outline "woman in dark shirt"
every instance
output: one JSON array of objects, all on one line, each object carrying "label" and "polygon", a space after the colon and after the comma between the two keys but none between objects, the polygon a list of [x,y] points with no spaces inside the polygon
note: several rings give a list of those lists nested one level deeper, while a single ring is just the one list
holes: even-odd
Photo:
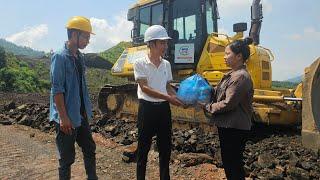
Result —
[{"label": "woman in dark shirt", "polygon": [[215,124],[218,128],[223,166],[228,180],[239,179],[245,179],[245,173],[243,167],[243,153],[245,148],[246,138],[251,128],[252,107],[253,93],[253,84],[250,75],[246,69],[246,65],[245,64],[250,55],[250,49],[248,45],[252,43],[252,39],[248,38],[242,40],[237,40],[228,45],[225,50],[225,54],[224,58],[226,63],[232,70],[226,74],[215,88],[215,91],[212,102],[204,106],[205,110],[212,115],[211,122]]}]

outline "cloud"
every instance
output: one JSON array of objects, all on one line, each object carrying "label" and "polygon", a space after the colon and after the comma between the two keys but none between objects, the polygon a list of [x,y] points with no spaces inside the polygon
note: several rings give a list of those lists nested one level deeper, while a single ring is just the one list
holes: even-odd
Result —
[{"label": "cloud", "polygon": [[[249,9],[251,4],[250,1],[246,0],[236,0],[238,1],[230,0],[219,0],[217,1],[219,10],[221,13],[222,14],[236,14],[240,9],[243,10],[246,8],[247,9]],[[235,11],[236,10],[238,11]]]},{"label": "cloud", "polygon": [[[239,12],[244,11],[248,11],[248,12],[252,11],[250,9],[252,4],[252,0],[219,0],[217,1],[220,14],[225,16],[226,14],[227,16],[234,15],[239,15]],[[268,1],[270,0],[261,0],[261,2],[263,6],[263,14],[266,14],[271,12],[272,10],[272,4]]]},{"label": "cloud", "polygon": [[292,35],[288,35],[287,38],[293,40],[301,40],[303,38],[302,35],[298,34],[290,34]]},{"label": "cloud", "polygon": [[224,34],[229,34],[228,30],[222,27],[223,28],[218,28],[218,32]]},{"label": "cloud", "polygon": [[320,40],[320,31],[318,31],[313,27],[308,27],[304,28],[303,32],[299,33],[295,33],[290,35],[285,35],[286,38],[292,40],[304,40],[302,39],[309,40]]},{"label": "cloud", "polygon": [[320,40],[320,31],[318,31],[314,28],[313,27],[309,27],[304,29],[304,34],[306,38],[312,38],[318,40]]},{"label": "cloud", "polygon": [[[230,35],[229,31],[225,28],[223,27],[219,27],[218,29],[218,33],[221,34],[219,37],[225,38],[226,36],[225,35],[229,35]],[[224,35],[222,35],[223,34],[226,34]]]},{"label": "cloud", "polygon": [[14,43],[18,45],[34,48],[37,48],[37,42],[44,38],[48,33],[48,25],[46,24],[41,24],[36,26],[30,27],[25,27],[23,31],[9,36],[5,38],[6,40]]},{"label": "cloud", "polygon": [[273,7],[271,3],[272,2],[270,2],[267,0],[262,0],[263,10],[263,14],[267,14],[271,13],[272,9],[273,11]]},{"label": "cloud", "polygon": [[108,20],[95,18],[94,17],[90,18],[93,28],[93,32],[97,35],[92,35],[90,40],[90,44],[88,46],[84,51],[85,52],[100,52],[105,50],[115,45],[121,41],[130,41],[131,37],[130,39],[131,30],[133,26],[132,22],[127,21],[125,14],[123,13],[124,14],[114,17],[114,20],[115,24],[109,24]]},{"label": "cloud", "polygon": [[[283,55],[284,56],[279,56],[272,64],[273,69],[272,67],[273,80],[283,81],[302,75],[304,72],[304,68],[308,66],[309,65],[308,62],[302,61],[301,62],[301,57],[293,58]],[[288,62],[290,62],[290,66],[288,66]]]}]

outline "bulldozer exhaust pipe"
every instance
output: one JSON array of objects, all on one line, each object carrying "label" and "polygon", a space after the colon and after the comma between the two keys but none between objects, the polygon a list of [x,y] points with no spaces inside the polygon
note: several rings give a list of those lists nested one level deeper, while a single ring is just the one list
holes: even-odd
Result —
[{"label": "bulldozer exhaust pipe", "polygon": [[254,101],[259,102],[277,102],[292,101],[302,101],[302,98],[289,97],[281,96],[275,96],[259,95],[254,95]]},{"label": "bulldozer exhaust pipe", "polygon": [[320,103],[320,57],[315,62],[305,69],[305,76],[303,82],[303,93],[302,98],[303,96],[302,107],[302,133],[301,131],[302,138],[302,142],[303,146],[316,150],[320,150],[320,109],[319,111]]},{"label": "bulldozer exhaust pipe", "polygon": [[300,101],[301,103],[302,99],[302,98],[286,97],[283,97],[283,100],[286,101]]}]

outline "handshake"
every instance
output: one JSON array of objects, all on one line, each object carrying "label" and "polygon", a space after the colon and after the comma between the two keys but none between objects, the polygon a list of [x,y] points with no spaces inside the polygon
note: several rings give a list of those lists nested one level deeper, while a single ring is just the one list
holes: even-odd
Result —
[{"label": "handshake", "polygon": [[177,98],[181,101],[186,105],[189,106],[193,106],[198,105],[202,106],[205,104],[210,102],[213,88],[211,86],[207,81],[198,74],[196,74],[190,77],[189,77],[181,82],[177,93]]}]

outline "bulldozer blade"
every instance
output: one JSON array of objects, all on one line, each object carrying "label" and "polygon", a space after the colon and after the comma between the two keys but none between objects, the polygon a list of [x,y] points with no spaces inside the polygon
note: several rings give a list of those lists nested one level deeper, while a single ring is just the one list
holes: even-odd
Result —
[{"label": "bulldozer blade", "polygon": [[320,57],[315,62],[305,69],[305,74],[303,82],[303,91],[302,114],[302,133],[301,131],[302,139],[302,144],[306,147],[316,150],[320,150],[320,109],[319,111],[320,103]]}]

